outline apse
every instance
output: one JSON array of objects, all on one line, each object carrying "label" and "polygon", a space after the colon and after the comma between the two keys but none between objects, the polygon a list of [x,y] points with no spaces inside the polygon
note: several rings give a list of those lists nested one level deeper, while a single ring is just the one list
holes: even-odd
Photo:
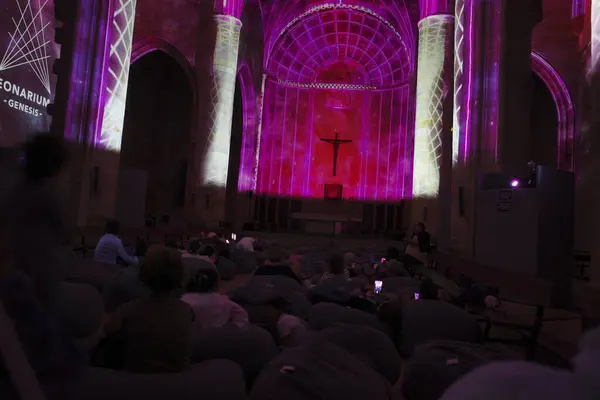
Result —
[{"label": "apse", "polygon": [[267,60],[256,191],[267,196],[306,198],[323,198],[326,184],[342,185],[345,200],[394,201],[410,197],[412,188],[412,176],[414,115],[410,92],[414,60],[402,37],[390,22],[372,11],[363,7],[340,4],[324,4],[310,9],[280,30]]}]

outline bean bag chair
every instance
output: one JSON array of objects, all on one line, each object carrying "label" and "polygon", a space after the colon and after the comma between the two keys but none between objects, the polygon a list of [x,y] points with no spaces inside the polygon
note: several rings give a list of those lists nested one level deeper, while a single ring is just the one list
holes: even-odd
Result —
[{"label": "bean bag chair", "polygon": [[401,368],[401,361],[395,345],[387,335],[380,331],[366,326],[344,325],[329,328],[322,331],[316,336],[317,340],[326,340],[343,348],[351,353],[373,368],[387,379],[390,385],[394,385],[399,379]]},{"label": "bean bag chair", "polygon": [[313,305],[310,309],[308,319],[309,327],[314,330],[320,331],[334,326],[340,324],[346,324],[370,327],[378,330],[387,333],[387,329],[378,319],[376,315],[362,311],[353,309],[332,303],[320,303]]},{"label": "bean bag chair", "polygon": [[86,284],[82,284],[67,282],[60,282],[59,289],[54,304],[54,314],[62,327],[67,332],[75,339],[81,340],[95,337],[99,332],[103,322],[104,314],[104,306],[102,296],[95,287]]},{"label": "bean bag chair", "polygon": [[283,312],[303,318],[307,317],[311,305],[305,294],[304,288],[296,281],[287,277],[278,275],[253,276],[246,286],[234,289],[229,292],[229,297],[235,302],[243,306],[262,306],[276,302],[282,304]]},{"label": "bean bag chair", "polygon": [[252,389],[250,396],[250,400],[341,400],[356,399],[387,400],[391,399],[391,387],[386,379],[369,365],[342,347],[325,340],[313,340],[299,346],[284,351],[263,370]]},{"label": "bean bag chair", "polygon": [[236,275],[236,266],[234,262],[229,259],[225,257],[219,257],[219,258],[216,264],[216,267],[220,275],[222,280],[233,280]]},{"label": "bean bag chair", "polygon": [[109,283],[104,288],[102,294],[106,312],[110,313],[117,309],[120,306],[136,299],[150,295],[150,290],[138,279],[139,269],[138,267],[128,267],[121,270],[119,274]]},{"label": "bean bag chair", "polygon": [[422,400],[436,400],[440,398],[446,389],[466,374],[478,368],[495,361],[507,361],[516,359],[514,354],[471,343],[447,341],[435,341],[416,346],[409,361],[406,365],[406,371],[403,377],[402,393],[407,400],[417,399]]},{"label": "bean bag chair", "polygon": [[193,339],[192,361],[197,362],[215,359],[227,359],[233,361],[241,367],[248,383],[251,384],[258,375],[262,368],[266,365],[278,354],[278,349],[270,333],[261,328],[252,325],[245,329],[234,327],[227,327],[210,329],[197,333]]},{"label": "bean bag chair", "polygon": [[209,399],[214,400],[245,400],[245,384],[243,374],[239,366],[229,360],[212,360],[195,365],[185,372],[169,374],[136,374],[120,371],[96,368],[90,368],[85,378],[82,389],[83,393],[82,398],[88,400],[129,400],[133,399],[156,400],[172,399],[183,400]]},{"label": "bean bag chair", "polygon": [[446,340],[481,344],[483,340],[483,333],[476,318],[465,311],[451,304],[434,300],[415,300],[404,305],[402,313],[402,338],[400,349],[403,355],[407,356],[411,354],[414,347],[425,342],[441,340]]},{"label": "bean bag chair", "polygon": [[406,277],[389,277],[383,279],[382,293],[392,294],[405,303],[415,299],[415,294],[419,292],[421,285],[421,281],[412,278]]},{"label": "bean bag chair", "polygon": [[238,274],[250,274],[254,272],[258,268],[257,255],[256,253],[242,250],[239,249],[234,251],[233,259],[236,265],[236,270]]},{"label": "bean bag chair", "polygon": [[109,284],[120,274],[124,267],[113,264],[106,264],[84,259],[78,259],[77,262],[72,263],[64,272],[62,279],[64,281],[87,284],[93,286],[101,292],[102,292],[105,286]]}]

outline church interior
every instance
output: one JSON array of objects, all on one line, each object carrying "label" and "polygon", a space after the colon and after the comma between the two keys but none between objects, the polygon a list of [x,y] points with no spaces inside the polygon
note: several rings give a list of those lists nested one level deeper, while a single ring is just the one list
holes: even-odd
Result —
[{"label": "church interior", "polygon": [[[433,400],[491,398],[497,381],[490,379],[485,393],[472,388],[488,375],[497,375],[499,399],[544,397],[547,389],[561,398],[593,399],[595,380],[581,360],[594,352],[600,313],[600,96],[600,0],[45,0],[10,0],[0,26],[7,34],[0,47],[0,161],[3,185],[15,184],[35,154],[35,133],[45,132],[64,141],[67,157],[54,182],[63,222],[55,224],[53,201],[35,179],[4,190],[6,215],[0,215],[6,245],[0,245],[1,261],[25,272],[37,297],[47,296],[50,286],[60,294],[48,313],[69,328],[94,325],[94,345],[86,349],[91,360],[83,381],[86,399],[128,396],[187,399],[199,393],[216,400],[290,398]],[[179,327],[177,304],[162,309],[153,302],[181,264],[184,272],[168,291],[193,310],[193,345],[184,367],[171,365],[182,352],[169,325]],[[215,278],[219,284],[205,290],[217,296],[210,323],[193,285]],[[62,398],[50,389],[31,354],[25,356],[35,373],[30,377],[47,399]],[[136,322],[153,332],[133,351],[124,339]],[[517,393],[528,373],[558,385]],[[58,258],[57,224],[68,234],[69,260]],[[49,239],[35,258],[15,243]],[[4,346],[0,342],[0,365],[13,368]],[[0,282],[0,306],[14,301]],[[57,269],[42,273],[36,266],[47,258]],[[16,380],[11,388],[25,400],[25,385]],[[512,361],[514,368],[494,370],[496,361]],[[240,308],[246,322],[225,318]],[[224,324],[206,328],[220,311]],[[111,245],[125,252],[106,256]],[[161,284],[146,275],[163,273]],[[172,247],[184,254],[173,262]],[[136,351],[140,364],[128,364]],[[9,320],[20,321],[7,306]],[[57,162],[48,154],[43,163]]]}]

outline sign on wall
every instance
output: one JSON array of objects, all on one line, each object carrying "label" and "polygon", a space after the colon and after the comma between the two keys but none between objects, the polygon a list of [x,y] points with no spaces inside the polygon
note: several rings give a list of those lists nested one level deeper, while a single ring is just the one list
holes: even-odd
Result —
[{"label": "sign on wall", "polygon": [[54,42],[54,7],[53,0],[4,0],[0,12],[0,147],[11,147],[22,143],[28,134],[49,129],[50,118],[46,112],[46,105],[52,101],[55,79],[52,73],[52,65],[57,56],[57,46]]}]

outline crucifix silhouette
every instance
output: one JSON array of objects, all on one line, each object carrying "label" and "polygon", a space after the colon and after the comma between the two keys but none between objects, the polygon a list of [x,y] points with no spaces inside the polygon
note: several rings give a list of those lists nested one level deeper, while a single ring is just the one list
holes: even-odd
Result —
[{"label": "crucifix silhouette", "polygon": [[320,138],[320,140],[333,146],[333,176],[336,176],[337,172],[337,163],[339,151],[340,144],[348,144],[352,142],[352,140],[347,140],[339,139],[339,135],[337,131],[335,131],[335,138],[331,139],[332,138]]}]

